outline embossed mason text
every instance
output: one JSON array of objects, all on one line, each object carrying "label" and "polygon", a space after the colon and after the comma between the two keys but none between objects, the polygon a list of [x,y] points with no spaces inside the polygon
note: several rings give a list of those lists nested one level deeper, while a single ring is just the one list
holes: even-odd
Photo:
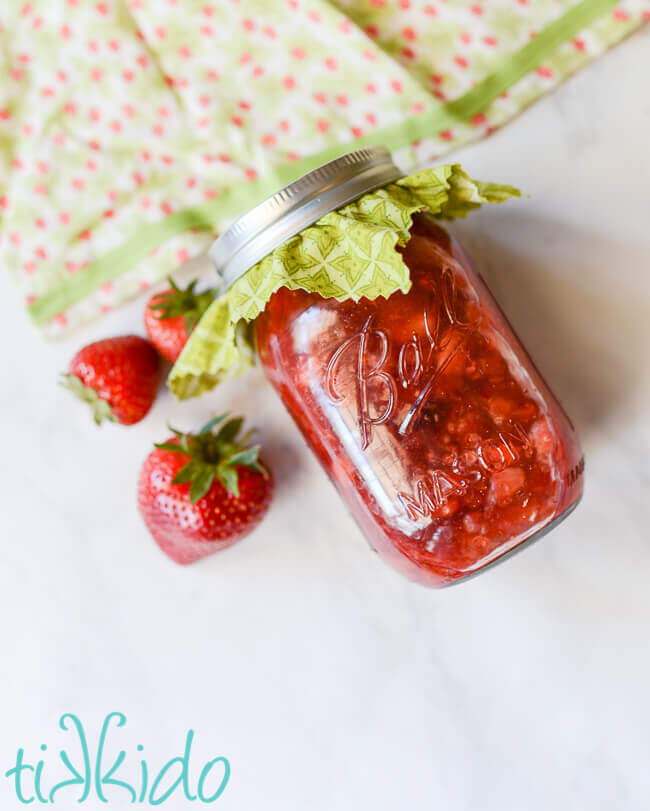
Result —
[{"label": "embossed mason text", "polygon": [[[339,404],[346,398],[337,389],[337,377],[343,364],[353,362],[356,400],[361,449],[366,450],[372,440],[372,428],[390,420],[404,398],[411,401],[407,412],[400,421],[399,433],[403,435],[410,433],[426,403],[434,393],[436,383],[472,335],[474,328],[460,319],[456,307],[458,294],[453,274],[447,266],[442,269],[439,297],[432,296],[431,304],[422,311],[422,330],[420,335],[413,332],[412,336],[398,347],[396,370],[389,371],[389,361],[392,349],[388,331],[373,324],[373,315],[369,316],[360,330],[345,340],[332,355],[327,366],[324,384],[326,394],[333,403]],[[385,405],[381,414],[371,414],[368,391],[369,384],[382,388]]]}]

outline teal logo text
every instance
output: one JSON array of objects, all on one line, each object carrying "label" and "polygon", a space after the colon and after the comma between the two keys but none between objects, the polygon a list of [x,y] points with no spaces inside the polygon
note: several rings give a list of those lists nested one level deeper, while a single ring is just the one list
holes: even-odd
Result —
[{"label": "teal logo text", "polygon": [[92,747],[81,720],[72,713],[63,714],[59,720],[59,728],[69,736],[66,747],[50,756],[47,744],[41,744],[39,756],[27,758],[24,748],[18,749],[15,762],[5,773],[5,777],[10,781],[18,801],[24,804],[38,803],[53,804],[61,802],[70,809],[72,802],[82,803],[92,796],[104,803],[114,802],[122,808],[126,802],[136,804],[161,805],[173,795],[201,803],[213,803],[222,795],[230,779],[230,764],[225,756],[214,757],[201,765],[192,764],[192,779],[190,773],[194,730],[187,731],[182,751],[156,768],[152,768],[144,756],[144,746],[137,744],[136,753],[127,758],[127,751],[121,748],[116,752],[112,740],[117,729],[125,726],[128,720],[123,713],[113,712],[106,716],[96,738],[96,745]]}]

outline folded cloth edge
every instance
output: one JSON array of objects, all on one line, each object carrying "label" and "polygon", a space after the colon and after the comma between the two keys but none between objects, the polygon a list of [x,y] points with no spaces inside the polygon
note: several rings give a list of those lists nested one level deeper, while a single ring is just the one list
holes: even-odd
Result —
[{"label": "folded cloth edge", "polygon": [[440,133],[454,124],[467,121],[479,114],[503,93],[543,62],[561,45],[617,5],[618,0],[584,0],[541,31],[521,49],[503,61],[497,70],[460,98],[448,103],[434,103],[423,113],[413,115],[394,126],[342,144],[338,144],[298,162],[279,165],[271,172],[253,183],[228,190],[224,195],[200,205],[182,210],[139,230],[136,236],[84,268],[53,290],[27,305],[27,311],[35,325],[43,325],[102,285],[130,270],[153,249],[172,237],[193,229],[214,231],[217,223],[230,219],[259,202],[276,190],[318,166],[351,150],[379,143],[394,151],[422,138]]}]

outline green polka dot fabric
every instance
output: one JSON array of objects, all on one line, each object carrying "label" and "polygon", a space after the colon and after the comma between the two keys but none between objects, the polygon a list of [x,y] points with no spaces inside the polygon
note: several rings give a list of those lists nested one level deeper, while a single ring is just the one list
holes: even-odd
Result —
[{"label": "green polka dot fabric", "polygon": [[363,144],[386,143],[406,171],[431,163],[461,144],[486,135],[650,18],[650,0],[339,0],[30,0],[10,0],[0,11],[0,264],[13,276],[31,319],[50,337],[94,318],[149,287],[206,247],[231,219],[313,167]]}]

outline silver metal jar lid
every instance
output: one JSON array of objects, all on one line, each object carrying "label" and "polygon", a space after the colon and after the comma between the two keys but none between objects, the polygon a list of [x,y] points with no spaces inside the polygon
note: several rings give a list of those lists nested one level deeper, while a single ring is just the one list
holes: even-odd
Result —
[{"label": "silver metal jar lid", "polygon": [[229,287],[250,268],[283,243],[325,215],[368,192],[394,181],[404,175],[392,162],[390,153],[385,147],[377,146],[354,151],[321,166],[291,183],[239,218],[214,242],[208,253],[222,279],[223,291]]}]

